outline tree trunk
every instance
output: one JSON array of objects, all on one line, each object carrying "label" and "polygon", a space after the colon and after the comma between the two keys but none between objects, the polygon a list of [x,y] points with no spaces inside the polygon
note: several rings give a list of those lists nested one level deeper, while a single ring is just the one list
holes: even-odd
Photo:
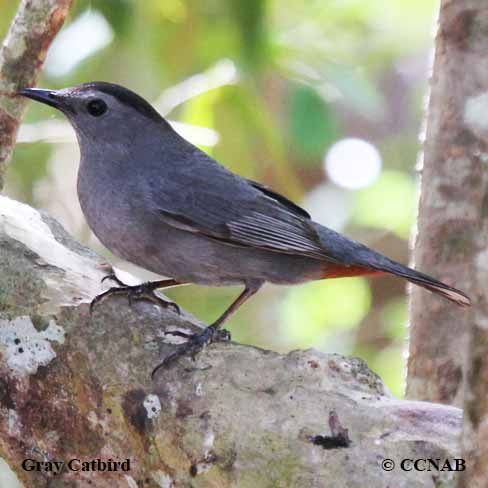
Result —
[{"label": "tree trunk", "polygon": [[[38,487],[112,487],[223,487],[256,488],[267,487],[323,488],[325,484],[336,487],[432,487],[432,472],[404,471],[398,466],[402,459],[433,458],[452,459],[459,455],[458,442],[461,425],[461,411],[454,407],[393,399],[380,380],[361,360],[313,351],[296,351],[283,355],[230,342],[211,345],[194,360],[183,358],[151,379],[152,368],[175,347],[177,336],[164,334],[172,328],[190,332],[202,327],[191,317],[141,301],[130,306],[122,296],[101,301],[90,318],[88,303],[100,289],[102,259],[70,239],[55,221],[25,205],[0,196],[0,453],[3,460],[2,488],[15,486]],[[81,467],[80,462],[98,460],[126,461],[127,471],[72,471]],[[39,464],[41,471],[28,471],[21,466],[32,468],[35,461],[51,462],[75,460],[60,473],[51,464]],[[434,473],[445,487],[455,487],[455,472]]]},{"label": "tree trunk", "polygon": [[477,260],[480,246],[485,240],[480,232],[486,207],[486,164],[487,158],[485,138],[488,123],[486,107],[481,105],[488,89],[488,72],[486,65],[488,48],[487,23],[488,8],[484,0],[442,0],[441,5],[433,71],[431,83],[423,161],[418,223],[414,254],[415,267],[467,292],[473,300],[474,306],[469,310],[463,310],[416,287],[412,288],[411,307],[410,351],[408,363],[407,397],[462,406],[463,399],[463,382],[470,323],[474,313],[486,321],[488,315],[477,307],[486,298],[486,283],[477,280]]},{"label": "tree trunk", "polygon": [[487,271],[488,265],[488,173],[486,164],[488,160],[488,72],[486,68],[488,60],[488,7],[485,2],[463,2],[445,12],[453,19],[464,19],[466,34],[464,54],[466,71],[464,79],[470,81],[470,91],[466,92],[462,101],[464,118],[459,121],[461,125],[464,121],[465,130],[473,140],[471,152],[467,154],[475,164],[474,176],[477,180],[471,190],[478,207],[476,226],[470,241],[470,252],[476,265],[470,276],[473,292],[476,298],[476,305],[473,311],[467,351],[467,371],[464,400],[463,455],[468,461],[468,468],[461,478],[460,487],[468,488],[480,488],[488,486],[488,333],[487,325],[488,307]]},{"label": "tree trunk", "polygon": [[8,33],[0,49],[0,191],[2,190],[5,168],[14,147],[17,129],[21,119],[26,102],[23,97],[14,97],[15,92],[20,88],[32,86],[35,82],[45,59],[48,49],[54,37],[62,26],[71,6],[72,0],[22,0]]}]

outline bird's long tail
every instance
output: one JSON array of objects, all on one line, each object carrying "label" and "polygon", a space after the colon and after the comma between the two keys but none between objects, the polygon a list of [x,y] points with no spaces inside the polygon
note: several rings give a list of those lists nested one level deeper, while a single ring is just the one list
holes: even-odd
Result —
[{"label": "bird's long tail", "polygon": [[[318,234],[322,243],[327,250],[327,255],[338,262],[329,267],[335,270],[334,274],[325,277],[353,276],[351,275],[386,273],[396,275],[446,298],[461,306],[466,307],[471,305],[471,300],[465,293],[427,275],[396,262],[362,244],[349,239],[329,229],[317,225]],[[344,273],[339,272],[339,265]]]},{"label": "bird's long tail", "polygon": [[425,274],[402,265],[399,263],[392,261],[390,263],[378,265],[372,268],[399,276],[409,281],[444,297],[460,306],[466,307],[471,305],[471,300],[466,294],[459,290],[433,278]]}]

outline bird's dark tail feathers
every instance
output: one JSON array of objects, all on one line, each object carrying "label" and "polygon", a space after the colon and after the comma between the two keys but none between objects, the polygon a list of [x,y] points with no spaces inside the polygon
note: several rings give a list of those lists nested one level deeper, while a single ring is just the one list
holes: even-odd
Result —
[{"label": "bird's dark tail feathers", "polygon": [[460,306],[466,307],[471,305],[471,299],[464,293],[457,289],[447,285],[425,274],[401,265],[397,265],[393,270],[386,270],[386,271],[405,278],[409,281],[444,297]]},{"label": "bird's dark tail feathers", "polygon": [[461,306],[466,307],[471,305],[471,300],[466,294],[427,275],[396,262],[360,243],[352,240],[332,230],[315,223],[312,223],[320,242],[324,246],[325,256],[333,262],[328,265],[324,278],[379,273],[389,273],[403,278],[415,284],[425,288],[448,299]]},{"label": "bird's dark tail feathers", "polygon": [[409,281],[444,297],[460,306],[466,307],[471,305],[471,300],[466,294],[457,289],[452,287],[425,274],[393,261],[378,253],[371,251],[372,253],[367,260],[368,267],[374,270],[389,273],[404,278]]}]

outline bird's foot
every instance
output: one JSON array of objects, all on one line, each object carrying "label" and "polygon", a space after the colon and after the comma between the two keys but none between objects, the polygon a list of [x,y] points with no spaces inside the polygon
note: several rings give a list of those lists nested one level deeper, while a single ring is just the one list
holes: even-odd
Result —
[{"label": "bird's foot", "polygon": [[152,302],[164,308],[172,308],[178,315],[181,312],[179,307],[176,303],[163,299],[155,293],[156,286],[151,282],[147,282],[133,286],[127,285],[117,278],[115,274],[111,273],[103,278],[102,281],[109,280],[114,281],[119,287],[113,287],[101,293],[94,298],[90,305],[90,313],[92,313],[95,306],[96,305],[108,297],[114,295],[126,295],[130,306],[132,306],[133,300],[139,300],[144,299]]},{"label": "bird's foot", "polygon": [[220,329],[215,326],[209,326],[200,333],[194,334],[186,334],[180,331],[168,331],[166,334],[176,335],[180,337],[185,337],[189,340],[183,344],[179,345],[177,349],[166,357],[159,365],[154,368],[151,376],[154,377],[155,374],[160,368],[165,367],[177,359],[184,356],[189,356],[194,360],[196,355],[204,348],[211,343],[216,342],[228,342],[231,338],[230,332],[224,329]]}]

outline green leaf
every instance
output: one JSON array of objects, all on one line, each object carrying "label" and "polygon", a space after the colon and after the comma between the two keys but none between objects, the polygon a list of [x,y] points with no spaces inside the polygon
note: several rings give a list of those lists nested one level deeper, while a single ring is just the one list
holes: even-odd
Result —
[{"label": "green leaf", "polygon": [[269,50],[265,20],[266,14],[267,0],[230,0],[229,5],[234,21],[238,27],[241,39],[241,51],[245,65],[255,70],[263,66]]},{"label": "green leaf", "polygon": [[336,137],[336,125],[333,113],[320,95],[311,87],[304,85],[299,85],[293,89],[291,96],[290,109],[290,132],[293,151],[297,154],[297,158],[305,162],[311,160],[317,164],[320,164],[322,155],[325,149]]}]

